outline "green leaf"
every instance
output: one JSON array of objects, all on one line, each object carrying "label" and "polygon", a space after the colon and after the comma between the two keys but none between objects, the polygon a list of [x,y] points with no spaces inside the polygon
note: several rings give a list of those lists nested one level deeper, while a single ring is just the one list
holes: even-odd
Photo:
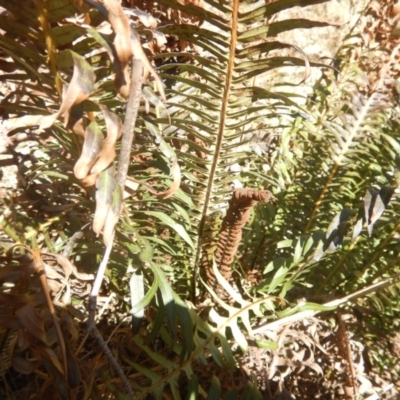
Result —
[{"label": "green leaf", "polygon": [[159,286],[158,275],[154,274],[154,279],[150,288],[146,294],[144,292],[144,280],[142,275],[139,269],[132,274],[130,281],[131,308],[132,309],[128,312],[136,318],[143,318],[144,314],[143,310],[151,301],[154,297],[156,293]]},{"label": "green leaf", "polygon": [[268,289],[267,293],[272,293],[276,288],[278,286],[283,282],[286,277],[289,270],[286,266],[281,266],[276,272],[268,286]]},{"label": "green leaf", "polygon": [[140,260],[145,263],[149,263],[152,261],[153,255],[153,249],[150,243],[146,238],[142,237],[140,237],[140,241],[139,242],[141,246],[141,250],[139,256]]},{"label": "green leaf", "polygon": [[278,347],[278,343],[269,340],[263,339],[256,339],[256,343],[258,347],[267,349],[272,350],[277,350],[279,346]]},{"label": "green leaf", "polygon": [[219,400],[221,391],[221,385],[219,380],[218,377],[214,376],[213,376],[209,390],[207,396],[206,400]]},{"label": "green leaf", "polygon": [[174,296],[174,292],[172,289],[170,284],[166,278],[165,275],[158,264],[150,263],[149,262],[149,266],[157,277],[158,281],[158,285],[161,293],[162,301],[165,311],[167,318],[168,324],[171,334],[175,338],[176,336],[176,328],[177,324],[176,317],[176,306]]},{"label": "green leaf", "polygon": [[157,218],[165,224],[177,232],[180,237],[193,249],[194,249],[194,244],[191,238],[188,234],[183,226],[175,221],[170,217],[164,213],[156,211],[146,211],[145,214],[153,216]]},{"label": "green leaf", "polygon": [[263,397],[255,385],[250,381],[248,381],[241,397],[244,400],[261,400],[264,398]]},{"label": "green leaf", "polygon": [[198,379],[196,375],[192,375],[190,379],[189,379],[187,391],[187,400],[197,400],[198,396],[199,384]]}]

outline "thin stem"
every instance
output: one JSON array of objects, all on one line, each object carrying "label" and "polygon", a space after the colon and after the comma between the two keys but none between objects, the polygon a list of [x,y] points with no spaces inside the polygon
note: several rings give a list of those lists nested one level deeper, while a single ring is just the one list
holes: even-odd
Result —
[{"label": "thin stem", "polygon": [[118,362],[111,352],[96,326],[95,318],[97,303],[97,298],[103,279],[113,245],[114,231],[111,238],[111,239],[106,249],[101,263],[97,272],[96,278],[89,299],[89,306],[88,329],[89,333],[96,339],[104,354],[108,359],[111,365],[121,381],[130,399],[134,400],[135,398],[132,388],[128,380]]},{"label": "thin stem", "polygon": [[116,182],[120,185],[122,192],[123,192],[130,162],[131,149],[134,135],[134,129],[137,115],[140,103],[142,83],[143,65],[141,60],[132,58],[131,83],[130,92],[126,109],[126,114],[122,133],[121,148],[118,165],[118,171],[116,177]]},{"label": "thin stem", "polygon": [[[143,68],[142,61],[134,58],[133,57],[131,69],[131,79],[129,96],[127,104],[125,119],[122,132],[121,148],[118,165],[118,171],[116,177],[116,182],[120,185],[122,193],[123,192],[130,163],[131,148],[134,135],[134,129],[137,115],[140,103],[142,82]],[[135,398],[132,388],[122,369],[108,347],[107,344],[96,327],[95,317],[97,302],[97,298],[103,279],[113,244],[114,232],[112,233],[111,239],[105,251],[103,259],[99,267],[90,297],[89,302],[88,330],[97,341],[122,383],[130,399],[134,400]]]}]

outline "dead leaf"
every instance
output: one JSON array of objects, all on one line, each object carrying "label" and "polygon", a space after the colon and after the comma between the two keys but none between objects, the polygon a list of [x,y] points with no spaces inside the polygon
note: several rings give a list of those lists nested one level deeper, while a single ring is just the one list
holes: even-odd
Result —
[{"label": "dead leaf", "polygon": [[161,79],[150,63],[142,47],[139,34],[137,33],[135,29],[131,28],[131,40],[134,56],[142,61],[144,68],[151,73],[156,81],[158,90],[163,101],[166,102],[166,98],[164,90],[164,86]]},{"label": "dead leaf", "polygon": [[44,321],[42,317],[38,314],[33,306],[29,303],[24,306],[16,310],[15,314],[16,314],[25,329],[34,337],[38,339],[45,344],[47,343],[46,333],[44,327]]},{"label": "dead leaf", "polygon": [[133,50],[130,41],[130,25],[128,17],[126,16],[122,7],[118,0],[104,0],[104,5],[108,12],[108,19],[115,33],[114,45],[117,56],[120,61],[122,65],[122,69],[124,69],[131,59],[133,55]]},{"label": "dead leaf", "polygon": [[78,387],[81,382],[82,378],[77,358],[71,349],[71,347],[68,340],[66,339],[65,341],[67,357],[68,375],[68,384],[70,388],[74,388]]},{"label": "dead leaf", "polygon": [[114,64],[113,62],[113,67],[116,73],[114,81],[114,87],[117,93],[125,99],[128,99],[129,95],[130,85],[130,73],[128,69],[129,68],[122,68],[120,63],[118,59],[115,59]]},{"label": "dead leaf", "polygon": [[97,123],[93,120],[88,126],[85,131],[85,135],[84,142],[81,155],[74,167],[74,173],[77,179],[82,179],[86,178],[90,170],[96,161],[100,156],[104,140],[104,136],[100,128]]},{"label": "dead leaf", "polygon": [[3,329],[18,329],[24,327],[19,319],[19,318],[12,315],[0,315],[0,328]]},{"label": "dead leaf", "polygon": [[91,174],[82,179],[81,181],[84,186],[89,187],[95,185],[96,182],[98,178],[98,174]]},{"label": "dead leaf", "polygon": [[108,108],[100,104],[98,104],[104,116],[105,122],[106,123],[107,137],[104,139],[102,147],[99,158],[97,160],[90,170],[91,174],[98,174],[109,166],[114,160],[116,155],[115,148],[116,141],[121,137],[122,133],[122,123],[119,117],[115,114],[109,111]]},{"label": "dead leaf", "polygon": [[9,293],[0,292],[0,304],[7,305],[12,305],[16,307],[22,306],[29,302],[29,296],[25,294],[21,294]]},{"label": "dead leaf", "polygon": [[65,274],[65,279],[69,279],[70,275],[72,274],[77,278],[81,280],[93,280],[95,275],[91,274],[81,273],[77,270],[76,266],[69,261],[68,258],[60,254],[54,254],[55,257],[58,263],[63,269]]},{"label": "dead leaf", "polygon": [[153,29],[157,27],[157,20],[150,14],[144,11],[137,9],[126,9],[125,12],[127,14],[137,18],[145,27]]},{"label": "dead leaf", "polygon": [[34,364],[33,362],[26,359],[19,354],[15,353],[14,353],[11,358],[11,363],[13,367],[18,373],[22,374],[27,375],[32,373],[34,369]]},{"label": "dead leaf", "polygon": [[114,174],[115,174],[114,166],[112,164],[110,167],[100,173],[96,183],[96,206],[93,223],[93,230],[98,236],[103,228],[106,222],[107,216],[112,204],[116,183]]},{"label": "dead leaf", "polygon": [[84,103],[80,103],[73,106],[65,112],[65,127],[73,132],[79,136],[84,137],[85,133],[84,116]]},{"label": "dead leaf", "polygon": [[127,175],[127,180],[125,181],[125,185],[123,197],[125,199],[129,197],[136,191],[140,184],[138,182],[129,180],[131,179]]},{"label": "dead leaf", "polygon": [[158,89],[163,100],[166,102],[166,98],[162,81],[150,63],[142,47],[139,35],[131,25],[128,18],[125,14],[121,4],[116,0],[105,0],[104,5],[108,12],[108,19],[115,33],[114,46],[118,61],[114,60],[114,68],[116,73],[116,77],[114,83],[116,89],[119,94],[125,98],[129,97],[130,77],[128,65],[133,56],[141,60],[146,70],[150,72],[156,80]]},{"label": "dead leaf", "polygon": [[164,47],[167,43],[167,39],[165,35],[161,32],[157,30],[153,31],[153,39],[155,42],[158,49],[163,49]]},{"label": "dead leaf", "polygon": [[40,123],[40,129],[45,129],[51,127],[59,116],[63,115],[65,113],[72,107],[88,99],[93,89],[95,80],[95,74],[93,69],[89,63],[81,56],[71,50],[67,50],[72,55],[74,67],[72,79],[65,92],[62,103],[58,112],[48,116],[43,117]]}]

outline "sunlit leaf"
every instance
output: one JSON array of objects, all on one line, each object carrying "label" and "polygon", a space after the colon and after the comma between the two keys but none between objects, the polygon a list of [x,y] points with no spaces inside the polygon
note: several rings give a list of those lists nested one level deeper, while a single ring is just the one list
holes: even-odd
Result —
[{"label": "sunlit leaf", "polygon": [[393,194],[395,189],[391,187],[381,187],[379,191],[368,189],[364,198],[364,202],[365,218],[367,222],[367,226],[368,232],[371,237],[372,234],[372,230],[375,223],[381,216],[385,210]]},{"label": "sunlit leaf", "polygon": [[[81,155],[74,167],[74,174],[78,179],[82,179],[86,178],[95,162],[99,157],[101,153],[103,145],[104,139],[103,133],[97,123],[93,120],[87,127],[85,131],[84,143],[82,149]],[[91,174],[96,175],[103,170],[99,171]]]},{"label": "sunlit leaf", "polygon": [[107,217],[104,225],[103,236],[103,240],[106,246],[107,246],[110,241],[112,237],[113,232],[117,223],[122,212],[123,206],[122,192],[119,184],[115,183],[115,186],[112,198],[112,203],[107,215]]},{"label": "sunlit leaf", "polygon": [[261,348],[269,349],[270,350],[274,350],[278,349],[278,343],[274,342],[264,339],[257,339],[256,342],[257,346]]},{"label": "sunlit leaf", "polygon": [[115,158],[116,154],[115,149],[117,139],[121,137],[122,131],[122,123],[118,116],[108,110],[106,106],[99,105],[105,119],[107,135],[102,142],[101,150],[99,156],[93,166],[91,167],[90,172],[92,174],[99,174],[103,170],[107,168]]},{"label": "sunlit leaf", "polygon": [[177,232],[180,237],[193,249],[194,249],[194,244],[192,240],[183,226],[172,219],[172,218],[165,214],[161,212],[155,211],[146,211],[145,214],[153,216],[157,218],[165,224]]},{"label": "sunlit leaf", "polygon": [[[96,208],[93,221],[93,230],[96,234],[100,234],[107,220],[109,212],[113,203],[114,195],[116,187],[116,183],[114,175],[114,168],[115,167],[111,166],[103,171],[99,176],[96,183]],[[111,225],[114,220],[110,221],[110,226]]]},{"label": "sunlit leaf", "polygon": [[144,288],[144,282],[143,275],[137,272],[132,274],[130,281],[131,307],[133,308],[128,312],[136,318],[142,318],[144,315],[144,309],[150,302],[154,297],[156,293],[158,286],[158,279],[157,275],[154,275],[155,278],[149,290],[145,295]]},{"label": "sunlit leaf", "polygon": [[153,263],[148,264],[158,279],[158,283],[163,303],[167,317],[168,324],[171,333],[174,338],[176,335],[176,306],[174,298],[174,294],[170,284],[167,280],[164,273],[159,266]]},{"label": "sunlit leaf", "polygon": [[74,69],[72,79],[63,95],[62,103],[58,112],[49,116],[44,117],[40,122],[40,129],[46,129],[53,125],[57,118],[65,113],[73,106],[87,100],[94,87],[95,75],[93,69],[83,57],[72,51],[68,50],[68,51],[72,57],[74,65]]}]

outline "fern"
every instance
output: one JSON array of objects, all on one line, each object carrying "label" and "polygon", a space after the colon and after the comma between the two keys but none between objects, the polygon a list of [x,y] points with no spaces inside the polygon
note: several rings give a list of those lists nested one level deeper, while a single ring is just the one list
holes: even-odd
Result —
[{"label": "fern", "polygon": [[[0,222],[11,239],[55,253],[62,250],[77,231],[85,232],[70,260],[82,268],[96,269],[103,244],[85,227],[94,212],[93,230],[108,243],[118,219],[114,248],[108,265],[108,290],[119,294],[118,310],[112,318],[122,318],[130,311],[136,336],[132,339],[126,328],[118,328],[114,345],[137,397],[168,395],[177,400],[186,395],[214,398],[235,393],[222,381],[222,370],[233,376],[254,342],[260,347],[266,340],[255,335],[254,327],[262,322],[279,322],[305,310],[330,312],[306,290],[306,304],[295,305],[295,290],[307,285],[324,297],[336,291],[345,293],[369,285],[382,274],[386,279],[396,260],[396,239],[399,222],[394,212],[397,205],[393,175],[398,162],[398,127],[393,96],[398,44],[380,38],[381,28],[375,30],[376,43],[359,41],[365,36],[357,24],[338,53],[339,70],[311,60],[296,44],[283,43],[278,34],[295,29],[328,26],[327,22],[301,18],[281,19],[279,14],[292,8],[321,4],[327,0],[281,0],[257,3],[160,1],[157,10],[145,2],[136,5],[143,10],[131,10],[135,30],[117,24],[125,18],[115,12],[116,2],[75,2],[54,0],[18,3],[0,0],[0,5],[29,24],[29,30],[17,20],[0,16],[5,34],[0,39],[2,61],[12,59],[12,72],[3,73],[2,80],[13,80],[24,87],[23,97],[16,88],[2,103],[10,138],[27,129],[37,142],[31,149],[41,150],[40,163],[19,164],[26,180],[25,191],[36,208],[9,203]],[[135,54],[148,69],[149,77],[142,87],[125,193],[112,165],[116,152],[130,152],[130,146],[117,144],[126,102],[114,94],[113,85],[123,98],[128,94],[129,51],[117,40],[126,29],[132,34]],[[310,100],[283,90],[279,68],[302,66],[305,81],[313,68],[325,68]],[[391,318],[397,315],[393,279],[388,294],[381,293],[371,297],[382,310],[392,306]],[[247,376],[239,390],[243,398],[261,398],[256,382]],[[274,365],[298,366],[295,362],[283,361],[291,351],[284,347],[271,355]],[[61,93],[66,81],[76,92],[73,104],[66,105]],[[237,205],[232,194],[251,193],[244,206]],[[83,375],[82,389],[89,397],[93,378]],[[114,34],[101,32],[101,25],[109,15]],[[50,366],[43,358],[55,385],[60,374],[53,371],[58,355]],[[374,54],[381,62],[375,69],[364,68]],[[388,5],[382,4],[377,19],[384,25]],[[319,373],[326,372],[299,356],[305,366]],[[67,111],[66,124],[52,123]],[[56,139],[49,145],[38,139],[47,135]],[[276,367],[267,379],[280,379]],[[279,341],[269,340],[267,346],[276,350]],[[254,206],[255,201],[273,197],[272,201]],[[358,299],[354,307],[367,307],[365,300]],[[308,333],[300,335],[302,343],[308,343]],[[377,10],[368,8],[361,20]],[[76,12],[92,25],[82,23]],[[38,207],[54,216],[37,212]],[[44,132],[29,127],[38,125]]]}]

